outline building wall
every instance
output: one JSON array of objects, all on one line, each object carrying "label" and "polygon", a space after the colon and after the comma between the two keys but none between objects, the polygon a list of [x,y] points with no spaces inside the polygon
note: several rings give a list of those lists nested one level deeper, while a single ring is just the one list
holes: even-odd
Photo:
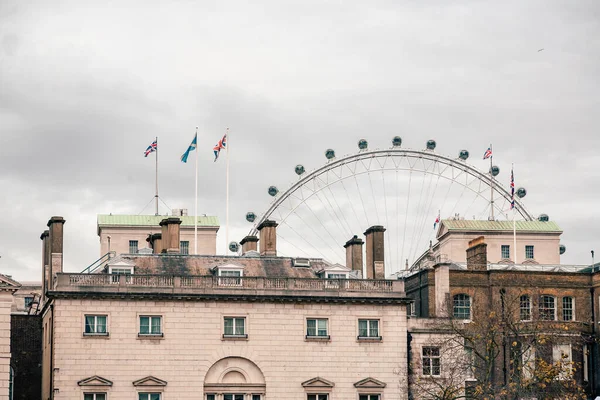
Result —
[{"label": "building wall", "polygon": [[1,290],[0,293],[0,400],[8,400],[9,396],[9,384],[10,368],[11,354],[10,347],[11,325],[11,319],[12,293],[11,291]]},{"label": "building wall", "polygon": [[53,366],[52,342],[53,330],[53,306],[49,305],[42,316],[42,378],[41,382],[42,386],[42,400],[49,400],[51,397],[52,386],[51,379],[51,373]]},{"label": "building wall", "polygon": [[[13,299],[13,303],[11,309],[11,313],[19,313],[26,314],[30,312],[29,308],[25,307],[25,298],[28,297],[34,298],[35,300],[39,302],[42,290],[41,283],[35,282],[23,282],[21,287],[14,293]],[[33,304],[33,311],[37,310],[37,304]]]},{"label": "building wall", "polygon": [[[514,246],[512,233],[497,233],[485,232],[473,233],[451,232],[449,235],[444,237],[440,242],[435,255],[443,255],[453,262],[466,262],[466,250],[468,247],[468,242],[482,235],[484,235],[487,246],[488,262],[492,263],[497,263],[501,261],[501,245],[510,245],[511,259],[514,262]],[[523,263],[525,260],[525,245],[534,245],[534,258],[537,263],[542,264],[560,264],[560,256],[559,251],[560,239],[559,234],[533,234],[517,233],[517,263]]]},{"label": "building wall", "polygon": [[42,353],[42,320],[40,315],[11,315],[11,346],[12,364],[14,371],[14,389],[13,400],[41,400],[41,375]]},{"label": "building wall", "polygon": [[[370,376],[388,385],[383,391],[383,399],[407,399],[406,388],[401,389],[398,382],[407,380],[398,374],[398,367],[406,363],[407,335],[406,306],[388,305],[312,303],[278,303],[219,301],[167,301],[68,299],[56,299],[55,304],[55,388],[59,390],[60,399],[81,400],[83,391],[76,383],[81,380],[96,375],[112,381],[113,385],[108,391],[110,398],[117,399],[135,398],[136,389],[131,382],[151,375],[168,382],[164,390],[164,400],[202,399],[204,378],[207,371],[215,362],[229,356],[244,357],[255,363],[266,377],[266,399],[303,399],[306,395],[301,383],[317,376],[333,382],[332,399],[357,399],[357,390],[353,384]],[[138,339],[139,315],[163,315],[164,339]],[[222,340],[223,316],[246,316],[248,340]],[[85,313],[107,314],[109,337],[83,337]],[[323,317],[329,319],[330,341],[306,341],[306,317]],[[357,341],[359,317],[380,319],[381,342]]]},{"label": "building wall", "polygon": [[[125,254],[129,253],[129,240],[137,240],[139,249],[144,248],[149,246],[146,240],[149,234],[156,233],[161,233],[161,226],[154,227],[106,227],[101,229],[100,234],[100,257],[109,251],[108,236],[110,236],[110,251],[114,251],[118,254]],[[198,250],[197,254],[208,255],[216,255],[216,240],[218,227],[198,227]],[[180,241],[189,241],[189,254],[194,254],[194,227],[180,227]]]}]

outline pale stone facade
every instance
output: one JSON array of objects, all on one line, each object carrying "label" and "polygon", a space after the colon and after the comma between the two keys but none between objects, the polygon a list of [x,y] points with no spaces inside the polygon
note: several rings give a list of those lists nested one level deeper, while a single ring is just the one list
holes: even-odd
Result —
[{"label": "pale stone facade", "polygon": [[[383,399],[406,399],[407,391],[398,384],[407,378],[398,374],[398,368],[406,359],[406,315],[404,306],[385,305],[278,302],[108,300],[92,299],[57,299],[54,303],[54,398],[80,400],[89,387],[77,385],[79,381],[95,376],[111,381],[112,385],[99,389],[113,399],[136,399],[140,389],[132,383],[150,375],[168,383],[152,390],[163,392],[163,399],[204,399],[205,386],[213,380],[206,374],[219,360],[230,359],[230,367],[239,367],[246,378],[253,374],[245,365],[249,362],[256,365],[264,377],[264,392],[242,387],[243,393],[264,393],[263,399],[304,399],[312,387],[303,387],[302,383],[318,377],[333,383],[333,387],[319,390],[329,393],[332,400],[357,399],[359,390],[354,384],[369,377],[384,383],[386,387],[376,389]],[[138,338],[140,315],[162,315],[164,336],[150,339]],[[223,319],[228,316],[246,318],[247,339],[223,339]],[[109,336],[84,336],[84,315],[107,315]],[[328,320],[329,340],[305,339],[307,318],[323,318]],[[358,340],[358,322],[361,318],[379,320],[381,340]],[[209,393],[219,393],[208,387]]]}]

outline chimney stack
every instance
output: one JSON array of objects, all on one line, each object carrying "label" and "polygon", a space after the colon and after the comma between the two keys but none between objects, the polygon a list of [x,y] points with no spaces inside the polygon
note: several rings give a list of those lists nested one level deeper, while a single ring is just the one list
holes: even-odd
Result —
[{"label": "chimney stack", "polygon": [[255,236],[246,236],[239,242],[242,246],[242,255],[246,254],[249,251],[257,251],[259,239]]},{"label": "chimney stack", "polygon": [[40,237],[43,243],[42,244],[42,296],[46,296],[45,295],[48,285],[48,277],[49,263],[50,247],[49,234],[49,230],[45,230]]},{"label": "chimney stack", "polygon": [[49,248],[48,263],[49,261],[48,286],[52,285],[52,280],[55,274],[63,272],[63,229],[65,221],[61,216],[52,216],[46,225],[49,227],[49,237],[48,235]]},{"label": "chimney stack", "polygon": [[161,253],[163,249],[162,244],[162,233],[155,233],[149,235],[149,239],[150,245],[151,246],[153,250],[153,254],[159,254]]},{"label": "chimney stack", "polygon": [[468,242],[467,257],[467,270],[478,271],[486,271],[488,262],[487,259],[487,245],[484,241],[484,236],[480,236]]},{"label": "chimney stack", "polygon": [[256,228],[260,233],[260,256],[277,256],[276,243],[276,228],[278,225],[275,221],[269,220],[265,220]]},{"label": "chimney stack", "polygon": [[163,219],[160,223],[161,228],[162,226],[162,231],[161,235],[162,239],[162,248],[161,252],[164,252],[172,254],[180,253],[180,225],[182,221],[176,217],[170,217]]},{"label": "chimney stack", "polygon": [[366,267],[367,279],[385,279],[384,256],[384,233],[386,229],[382,226],[376,225],[367,229],[365,233],[366,239]]},{"label": "chimney stack", "polygon": [[363,245],[364,244],[363,240],[354,235],[352,239],[348,240],[344,246],[346,250],[346,267],[354,271],[359,271],[362,278],[363,264],[363,257],[362,253]]}]

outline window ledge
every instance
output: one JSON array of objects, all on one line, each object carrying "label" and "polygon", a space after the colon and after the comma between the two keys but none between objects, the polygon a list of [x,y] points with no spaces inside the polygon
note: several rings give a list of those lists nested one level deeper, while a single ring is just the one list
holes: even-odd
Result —
[{"label": "window ledge", "polygon": [[108,339],[109,337],[109,333],[85,333],[84,331],[83,336],[85,338],[101,338]]},{"label": "window ledge", "polygon": [[247,334],[241,335],[227,335],[223,334],[222,336],[222,340],[248,340],[248,336]]},{"label": "window ledge", "polygon": [[164,339],[164,334],[142,334],[138,333],[137,339],[140,340],[160,340]]},{"label": "window ledge", "polygon": [[378,342],[382,341],[382,336],[372,337],[357,336],[357,340],[359,341],[370,342]]},{"label": "window ledge", "polygon": [[331,339],[330,335],[322,336],[312,336],[306,335],[305,337],[305,341],[318,341],[322,342],[326,341],[330,341]]}]

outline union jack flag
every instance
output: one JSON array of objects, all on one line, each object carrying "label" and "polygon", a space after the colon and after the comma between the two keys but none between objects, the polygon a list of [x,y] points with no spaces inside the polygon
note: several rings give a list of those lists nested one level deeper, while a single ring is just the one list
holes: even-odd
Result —
[{"label": "union jack flag", "polygon": [[157,151],[157,140],[154,140],[147,148],[144,153],[145,158],[146,157],[151,153]]},{"label": "union jack flag", "polygon": [[226,142],[227,134],[225,134],[221,140],[217,143],[213,149],[215,156],[214,162],[215,161],[216,162],[219,156],[220,152],[220,150],[226,148]]},{"label": "union jack flag", "polygon": [[485,152],[483,156],[483,158],[484,160],[491,157],[492,155],[492,150],[490,146]]},{"label": "union jack flag", "polygon": [[511,170],[511,180],[510,184],[511,192],[511,204],[510,208],[511,210],[514,209],[515,205],[515,201],[514,197],[515,191],[514,177],[514,173],[512,169]]}]

